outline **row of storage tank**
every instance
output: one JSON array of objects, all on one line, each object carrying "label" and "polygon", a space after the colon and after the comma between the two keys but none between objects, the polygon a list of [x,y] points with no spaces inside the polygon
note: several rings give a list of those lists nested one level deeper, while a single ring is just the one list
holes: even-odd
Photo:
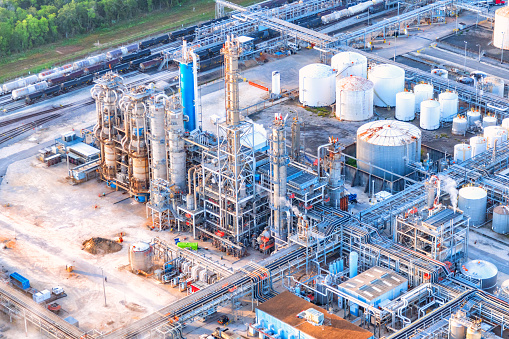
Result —
[{"label": "row of storage tank", "polygon": [[[373,115],[373,106],[382,107],[395,107],[395,119],[402,121],[410,121],[415,119],[415,113],[420,111],[420,128],[428,130],[434,130],[440,127],[440,121],[451,121],[457,116],[459,103],[458,94],[452,91],[446,91],[438,94],[438,100],[434,100],[434,89],[432,84],[423,83],[415,85],[412,92],[405,90],[405,71],[398,66],[387,64],[376,65],[368,71],[367,58],[359,53],[351,52],[343,52],[332,56],[330,66],[323,64],[311,64],[299,69],[299,99],[302,104],[313,107],[329,106],[336,102],[336,117],[341,120],[352,121],[361,121],[370,119]],[[504,82],[494,78],[487,77],[483,81],[491,83],[501,83],[501,90],[503,95]],[[447,70],[435,69],[431,73],[444,77],[448,76]]]}]

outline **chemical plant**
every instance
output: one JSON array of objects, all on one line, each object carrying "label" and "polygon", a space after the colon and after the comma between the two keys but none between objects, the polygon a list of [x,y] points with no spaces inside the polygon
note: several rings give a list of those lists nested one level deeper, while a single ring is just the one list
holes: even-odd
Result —
[{"label": "chemical plant", "polygon": [[0,91],[0,202],[0,266],[0,338],[42,337],[84,339],[151,338],[360,338],[444,338],[459,339],[508,338],[509,319],[509,110],[507,91],[509,35],[509,11],[504,2],[452,0],[426,1],[270,0],[246,7],[223,0],[215,0],[216,19],[100,53],[3,84]]}]

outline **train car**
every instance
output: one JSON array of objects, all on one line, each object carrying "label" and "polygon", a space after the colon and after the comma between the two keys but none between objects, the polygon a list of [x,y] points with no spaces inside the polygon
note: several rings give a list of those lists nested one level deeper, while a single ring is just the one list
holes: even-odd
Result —
[{"label": "train car", "polygon": [[200,70],[202,71],[211,69],[218,66],[223,63],[224,57],[221,55],[220,55],[200,61]]},{"label": "train car", "polygon": [[188,35],[187,35],[182,38],[182,40],[184,40],[188,42],[192,42],[195,38],[195,34],[193,33]]},{"label": "train car", "polygon": [[154,39],[156,45],[157,44],[165,44],[169,42],[169,35],[167,34],[166,34],[159,36]]},{"label": "train car", "polygon": [[26,96],[25,98],[25,102],[28,104],[32,104],[34,101],[39,99],[43,97],[44,96],[44,92],[43,91],[39,91],[39,92],[32,93]]},{"label": "train car", "polygon": [[77,70],[87,68],[85,67],[91,66],[90,61],[89,59],[84,59],[77,61],[73,63],[73,70]]},{"label": "train car", "polygon": [[79,84],[77,85],[82,85],[91,83],[94,79],[94,74],[89,74],[77,79],[79,80]]},{"label": "train car", "polygon": [[122,49],[120,48],[119,48],[107,52],[106,55],[109,60],[114,59],[119,57],[123,55]]},{"label": "train car", "polygon": [[58,85],[66,81],[67,79],[67,77],[65,76],[61,76],[57,77],[47,80],[49,86],[53,86]]},{"label": "train car", "polygon": [[55,69],[51,69],[51,70],[44,71],[38,74],[39,81],[43,81],[48,80],[55,77],[60,76],[60,72],[59,74]]},{"label": "train car", "polygon": [[153,68],[157,67],[161,64],[162,60],[159,58],[148,61],[142,62],[139,67],[141,72],[145,72]]},{"label": "train car", "polygon": [[99,77],[107,73],[108,72],[112,71],[114,69],[108,69],[110,68],[106,69],[100,71],[96,73],[95,74],[96,77]]},{"label": "train car", "polygon": [[92,66],[102,62],[106,60],[107,58],[106,54],[98,54],[100,55],[93,56],[88,58],[87,60],[89,61],[89,65]]},{"label": "train car", "polygon": [[153,59],[149,56],[150,57],[145,57],[134,60],[130,62],[130,67],[131,69],[135,69],[143,62],[149,61]]},{"label": "train car", "polygon": [[125,72],[129,69],[130,65],[129,63],[125,63],[118,65],[113,68],[113,71],[120,73],[124,73]]},{"label": "train car", "polygon": [[100,63],[102,64],[99,64],[85,68],[85,73],[88,74],[93,74],[105,68],[105,64],[104,63]]},{"label": "train car", "polygon": [[72,71],[73,67],[73,64],[68,64],[61,66],[54,69],[59,73],[63,73],[67,72]]},{"label": "train car", "polygon": [[118,59],[115,59],[108,61],[104,64],[106,68],[109,68],[110,69],[116,65],[121,61],[117,58]]},{"label": "train car", "polygon": [[120,60],[121,63],[127,63],[134,60],[150,55],[150,49],[146,49],[135,53],[124,56],[121,57]]},{"label": "train car", "polygon": [[7,93],[17,89],[22,88],[35,83],[39,81],[39,79],[37,75],[31,75],[31,76],[23,78],[18,79],[4,84],[1,89],[0,92]]},{"label": "train car", "polygon": [[45,89],[44,92],[45,96],[54,95],[58,94],[60,90],[60,86],[53,86]]},{"label": "train car", "polygon": [[79,77],[83,75],[84,74],[84,70],[80,70],[73,72],[68,75],[67,76],[68,79],[74,79]]},{"label": "train car", "polygon": [[218,44],[209,48],[208,47],[209,54],[211,57],[214,56],[219,55],[221,50],[223,46],[222,42],[221,44]]},{"label": "train car", "polygon": [[138,52],[138,58],[147,56],[151,55],[151,50],[149,49],[145,49]]},{"label": "train car", "polygon": [[148,39],[150,40],[146,40],[139,43],[139,47],[140,49],[144,49],[152,46],[155,44],[154,41],[154,39]]},{"label": "train car", "polygon": [[48,83],[45,81],[41,81],[41,82],[34,84],[28,86],[23,88],[12,91],[12,92],[11,96],[12,100],[18,100],[23,98],[30,94],[46,89],[48,87]]}]

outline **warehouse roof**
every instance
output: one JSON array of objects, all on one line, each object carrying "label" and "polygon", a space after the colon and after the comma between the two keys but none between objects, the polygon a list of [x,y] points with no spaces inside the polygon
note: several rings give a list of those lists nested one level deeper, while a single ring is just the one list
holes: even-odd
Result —
[{"label": "warehouse roof", "polygon": [[[368,339],[374,335],[370,332],[355,325],[344,319],[333,314],[329,314],[323,309],[297,296],[290,292],[286,291],[260,305],[258,309],[297,329],[306,334],[318,339],[322,338],[363,339]],[[310,308],[316,309],[324,314],[324,325],[316,326],[303,319],[297,317],[297,314]]]}]

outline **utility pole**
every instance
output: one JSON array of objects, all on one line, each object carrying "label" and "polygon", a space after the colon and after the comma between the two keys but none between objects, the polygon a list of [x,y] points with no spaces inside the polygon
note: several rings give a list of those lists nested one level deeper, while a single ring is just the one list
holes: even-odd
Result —
[{"label": "utility pole", "polygon": [[502,44],[501,48],[502,46],[501,51],[501,64],[503,64],[503,54],[505,45],[504,40],[504,32],[500,32],[502,33]]},{"label": "utility pole", "polygon": [[466,73],[466,60],[467,46],[468,42],[464,41],[465,45],[464,60],[464,69]]},{"label": "utility pole", "polygon": [[105,287],[105,282],[103,270],[101,267],[101,272],[103,287],[104,301],[104,305],[106,308],[107,304],[106,300]]},{"label": "utility pole", "polygon": [[479,47],[479,58],[478,60],[480,63],[481,59],[481,45],[479,44],[477,44],[475,45]]}]

